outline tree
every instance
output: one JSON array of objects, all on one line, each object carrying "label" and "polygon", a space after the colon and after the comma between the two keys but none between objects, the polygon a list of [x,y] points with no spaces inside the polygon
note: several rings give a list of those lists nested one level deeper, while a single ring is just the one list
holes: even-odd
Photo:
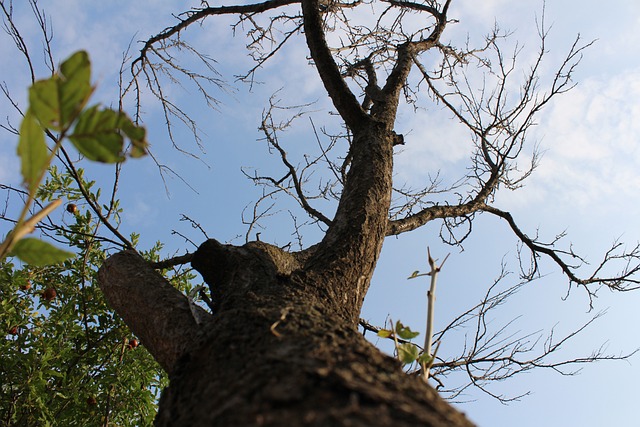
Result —
[{"label": "tree", "polygon": [[[449,3],[389,1],[374,4],[306,1],[272,1],[250,5],[201,8],[185,13],[178,24],[149,39],[133,64],[134,84],[146,84],[159,98],[169,119],[172,114],[190,124],[189,118],[163,94],[159,74],[166,71],[187,75],[213,101],[202,84],[217,79],[179,67],[171,49],[190,50],[180,35],[186,28],[210,16],[238,15],[238,29],[244,24],[257,65],[242,78],[248,80],[290,40],[303,35],[318,74],[344,126],[342,133],[325,135],[332,144],[301,167],[290,162],[278,137],[290,122],[280,123],[271,114],[280,106],[275,102],[266,110],[261,127],[267,142],[285,166],[285,177],[249,175],[257,184],[265,185],[265,195],[283,191],[294,196],[304,211],[325,231],[320,243],[294,252],[257,240],[238,247],[209,239],[194,253],[150,265],[133,248],[110,257],[100,271],[99,280],[106,298],[169,375],[171,383],[161,399],[157,424],[281,425],[287,423],[317,425],[465,425],[469,422],[445,403],[421,379],[404,375],[398,362],[377,352],[357,331],[360,311],[385,237],[411,231],[437,220],[444,220],[444,237],[454,244],[462,243],[476,214],[485,213],[504,219],[531,255],[531,269],[522,273],[525,280],[536,277],[540,257],[550,257],[575,285],[582,286],[591,295],[599,284],[618,290],[634,287],[638,256],[637,248],[625,253],[614,247],[586,280],[577,276],[572,262],[581,259],[573,252],[556,248],[524,233],[510,214],[493,205],[493,196],[500,187],[517,188],[536,166],[536,155],[523,173],[517,165],[536,114],[554,97],[572,88],[571,76],[584,48],[576,41],[546,89],[540,87],[539,73],[545,51],[546,30],[541,26],[541,50],[516,93],[510,92],[515,59],[505,57],[499,46],[500,32],[496,30],[479,49],[456,49],[440,41],[448,22]],[[440,188],[435,180],[422,189],[393,188],[393,150],[406,139],[394,130],[401,98],[412,103],[426,95],[447,108],[468,129],[475,145],[470,172],[450,188]],[[153,270],[191,263],[209,285],[210,311],[200,308]],[[309,192],[306,170],[324,163],[333,179],[322,184],[317,195]],[[315,207],[317,196],[338,200],[334,215],[328,215]],[[466,70],[478,66],[488,71],[478,91]],[[375,12],[373,24],[357,24],[354,15],[369,7]],[[622,271],[609,277],[599,275],[615,261],[623,260]],[[412,14],[421,16],[421,26],[410,28]],[[517,352],[495,362],[516,363]],[[458,360],[441,366],[446,370],[460,364]],[[437,54],[438,62],[424,59]]]},{"label": "tree", "polygon": [[[17,195],[24,201],[17,219],[0,244],[0,316],[6,337],[0,344],[0,415],[3,425],[87,425],[90,418],[96,418],[94,424],[149,424],[155,415],[156,388],[165,381],[155,362],[146,351],[136,351],[139,344],[119,318],[113,316],[96,286],[91,286],[106,254],[96,230],[111,216],[118,216],[121,212],[115,199],[104,209],[97,212],[101,220],[96,221],[89,211],[82,213],[75,203],[82,199],[96,206],[100,190],[90,191],[94,183],[84,180],[82,169],[75,169],[71,162],[65,164],[67,171],[61,174],[51,162],[59,154],[69,158],[63,144],[67,138],[85,158],[106,163],[121,163],[125,153],[138,157],[146,153],[145,130],[137,126],[122,112],[98,106],[86,107],[92,94],[90,61],[86,52],[80,51],[61,63],[60,68],[49,77],[34,82],[29,89],[29,103],[20,126],[18,147],[24,190],[1,184],[9,196]],[[62,203],[61,194],[69,201],[65,209],[70,218],[69,225],[42,223]],[[34,237],[25,237],[37,227],[46,235],[79,251],[80,257]],[[13,24],[11,9],[0,3],[9,34],[28,52],[19,31]],[[33,10],[46,34],[44,16],[33,1]],[[19,267],[4,258],[9,254],[27,264]],[[9,205],[8,200],[2,217],[6,221]],[[27,219],[33,203],[37,205],[35,212]],[[152,259],[157,247],[146,253]],[[125,135],[131,144],[128,149],[124,144]],[[47,146],[45,134],[54,144]],[[132,235],[130,241],[135,242],[138,236]]]}]

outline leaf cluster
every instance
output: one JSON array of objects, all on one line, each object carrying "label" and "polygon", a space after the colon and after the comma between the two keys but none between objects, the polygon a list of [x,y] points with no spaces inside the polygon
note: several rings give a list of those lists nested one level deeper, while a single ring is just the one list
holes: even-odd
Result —
[{"label": "leaf cluster", "polygon": [[431,357],[422,351],[416,344],[409,342],[411,340],[417,337],[420,333],[412,330],[409,326],[405,326],[401,321],[396,321],[395,326],[390,329],[380,329],[377,333],[378,336],[382,338],[389,338],[394,340],[398,359],[405,365],[408,365],[417,362],[421,365],[426,364],[431,360]]},{"label": "leaf cluster", "polygon": [[[96,282],[97,270],[107,256],[108,242],[96,237],[101,221],[81,206],[74,212],[65,212],[66,228],[57,228],[51,237],[72,247],[78,255],[53,265],[43,266],[14,264],[10,259],[0,262],[0,425],[81,426],[104,425],[139,426],[151,425],[156,412],[159,392],[167,383],[166,375],[145,348],[144,343],[139,344],[123,321],[109,309]],[[49,200],[66,194],[72,202],[79,197],[68,172],[62,174],[55,168],[38,192],[39,200]],[[186,287],[192,276],[185,274],[171,278],[180,289]],[[151,260],[158,259],[161,246],[157,245],[142,255]],[[98,202],[99,195],[97,190],[89,195]],[[115,202],[114,214],[118,216],[122,213]],[[93,183],[83,182],[84,188],[91,188]],[[135,243],[138,237],[134,235],[130,239]]]},{"label": "leaf cluster", "polygon": [[[15,227],[0,246],[0,260],[9,253],[30,264],[42,266],[68,259],[72,254],[35,238],[23,238],[35,229],[35,225],[58,206],[59,202],[55,201],[27,220],[26,216],[35,198],[38,188],[65,138],[87,159],[105,163],[124,162],[126,153],[131,157],[139,157],[145,154],[147,145],[145,129],[135,124],[124,112],[98,106],[86,107],[94,89],[91,85],[91,64],[86,51],[78,51],[63,61],[58,72],[46,79],[36,81],[29,89],[29,107],[22,120],[17,152],[21,160],[21,171],[24,184],[28,191],[27,200]],[[50,148],[45,141],[45,136],[54,142]],[[130,141],[130,148],[125,148],[125,139]]]}]

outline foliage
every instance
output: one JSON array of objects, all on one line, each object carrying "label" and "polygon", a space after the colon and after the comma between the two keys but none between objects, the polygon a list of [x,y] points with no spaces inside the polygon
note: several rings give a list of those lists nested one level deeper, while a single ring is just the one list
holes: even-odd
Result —
[{"label": "foliage", "polygon": [[[69,244],[78,254],[58,264],[46,266],[17,265],[9,258],[0,264],[0,376],[0,424],[5,425],[118,425],[150,425],[155,415],[158,393],[166,384],[167,378],[152,357],[131,333],[122,320],[109,309],[96,283],[97,270],[107,256],[108,244],[96,236],[101,222],[89,212],[76,208],[74,213],[66,212],[63,217],[69,222],[67,229],[58,229],[54,237]],[[55,169],[37,194],[43,200],[69,195],[71,201],[78,197],[68,173],[60,173]],[[191,275],[183,274],[173,278],[177,286],[185,290]],[[162,246],[158,245],[142,255],[155,261]],[[84,181],[86,187],[91,188],[93,183]],[[93,198],[98,199],[98,193],[90,193]],[[130,239],[135,243],[137,236],[133,235]]]},{"label": "foliage", "polygon": [[409,365],[415,362],[422,365],[433,359],[418,346],[410,341],[421,333],[412,330],[411,328],[405,325],[400,321],[396,321],[395,326],[389,329],[379,329],[376,335],[382,338],[389,338],[394,340],[397,357],[404,365]]},{"label": "foliage", "polygon": [[[99,237],[98,231],[105,219],[74,203],[91,202],[100,207],[100,188],[92,192],[94,182],[84,180],[82,169],[71,169],[61,172],[52,162],[66,137],[86,159],[110,163],[123,161],[125,151],[132,157],[143,155],[146,149],[145,130],[133,123],[124,113],[96,106],[85,108],[93,91],[90,82],[90,63],[86,52],[77,52],[63,62],[58,73],[47,79],[35,82],[29,90],[30,105],[22,120],[18,150],[21,160],[26,202],[19,219],[3,244],[0,259],[0,404],[0,425],[83,425],[150,425],[155,415],[159,391],[167,384],[166,376],[149,353],[118,316],[111,311],[96,283],[96,275],[110,248],[109,239]],[[69,202],[63,215],[64,226],[39,224],[61,204],[63,198]],[[71,252],[57,248],[42,240],[22,237],[36,229],[75,250]],[[189,290],[191,274],[179,274],[172,279],[181,290]],[[112,199],[105,210],[117,221],[121,213],[117,199]],[[157,260],[161,244],[141,255],[150,260]],[[29,219],[25,220],[31,204],[43,208]],[[9,250],[27,264],[16,264],[12,258],[3,259]],[[53,147],[46,146],[45,135],[54,141]],[[138,238],[135,234],[129,238],[134,247]],[[125,150],[125,136],[132,144]]]},{"label": "foliage", "polygon": [[[21,159],[21,170],[24,183],[28,191],[27,200],[14,228],[0,246],[0,260],[9,253],[32,265],[44,266],[68,259],[72,254],[37,239],[22,237],[34,230],[34,226],[61,203],[56,200],[26,221],[26,216],[40,184],[66,136],[79,152],[90,160],[108,163],[124,161],[124,136],[131,142],[130,157],[140,157],[146,153],[145,129],[134,124],[123,112],[97,106],[84,109],[93,91],[90,80],[91,68],[88,54],[80,50],[61,63],[59,72],[53,74],[50,78],[37,81],[29,88],[29,106],[22,121],[17,152]],[[55,142],[52,148],[48,147],[45,142],[45,134]]]}]

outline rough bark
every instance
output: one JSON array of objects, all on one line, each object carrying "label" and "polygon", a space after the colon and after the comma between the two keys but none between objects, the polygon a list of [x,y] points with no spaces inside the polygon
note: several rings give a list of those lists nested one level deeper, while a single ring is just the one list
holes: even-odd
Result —
[{"label": "rough bark", "polygon": [[[177,361],[189,348],[190,344],[196,337],[200,328],[191,313],[187,298],[179,292],[134,251],[124,251],[109,258],[100,269],[98,275],[99,282],[111,307],[120,315],[135,335],[144,338],[145,345],[165,371],[172,372]],[[201,317],[210,315],[201,309]]]},{"label": "rough bark", "polygon": [[[398,48],[397,62],[368,112],[363,109],[343,78],[325,41],[321,10],[317,0],[301,0],[304,32],[309,52],[329,97],[351,133],[350,164],[337,210],[322,241],[310,249],[292,254],[265,243],[253,242],[237,247],[210,240],[201,245],[192,258],[192,264],[210,286],[214,312],[201,323],[194,320],[185,298],[132,253],[123,253],[109,259],[100,272],[100,285],[110,302],[170,375],[170,386],[163,392],[156,424],[162,426],[299,426],[465,426],[472,425],[421,379],[404,374],[398,361],[382,354],[357,332],[357,321],[389,226],[388,219],[392,191],[393,145],[400,138],[393,130],[400,91],[410,71],[414,53],[433,47],[446,22],[445,12],[436,16],[438,23],[431,37],[423,43],[408,43]],[[145,306],[137,312],[136,304]]]},{"label": "rough bark", "polygon": [[336,215],[324,239],[317,245],[300,253],[289,253],[263,242],[252,242],[241,247],[221,244],[214,240],[205,241],[193,256],[192,265],[209,284],[215,312],[202,324],[197,324],[184,297],[134,253],[124,252],[109,259],[100,271],[100,284],[109,301],[170,375],[170,387],[163,393],[157,423],[163,426],[192,425],[247,426],[255,425],[370,426],[457,426],[470,425],[466,418],[438,397],[435,391],[418,378],[406,376],[397,360],[383,355],[357,332],[357,321],[386,232],[391,189],[393,132],[383,124],[372,121],[354,135],[352,163]]},{"label": "rough bark", "polygon": [[[228,246],[212,240],[204,243],[195,254],[192,264],[208,282],[215,297],[215,312],[204,325],[188,324],[190,316],[177,294],[171,297],[167,282],[154,282],[158,290],[147,289],[134,295],[144,295],[145,304],[155,308],[154,317],[164,320],[162,325],[125,318],[156,357],[167,347],[185,349],[177,365],[162,364],[170,369],[170,386],[163,394],[156,424],[162,426],[269,426],[292,425],[325,426],[466,426],[471,424],[419,378],[406,375],[397,360],[384,355],[364,339],[342,309],[344,302],[328,298],[321,283],[310,282],[309,276],[300,273],[313,251],[291,254],[261,242],[253,242],[241,247]],[[135,253],[125,252],[111,258],[101,270],[100,284],[112,304],[119,310],[118,301],[131,298],[135,287],[145,288],[151,276],[157,277]],[[159,346],[158,340],[173,341]]]}]

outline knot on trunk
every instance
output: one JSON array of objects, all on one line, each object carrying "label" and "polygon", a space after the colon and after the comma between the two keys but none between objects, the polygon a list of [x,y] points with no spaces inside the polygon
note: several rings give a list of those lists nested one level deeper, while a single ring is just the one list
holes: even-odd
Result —
[{"label": "knot on trunk", "polygon": [[272,294],[282,279],[290,276],[292,272],[301,268],[302,253],[290,253],[275,246],[264,242],[254,241],[241,246],[237,246],[222,244],[214,239],[209,239],[202,244],[194,254],[191,264],[193,268],[201,274],[210,288],[212,300],[215,309],[219,309],[224,301],[234,297],[244,297],[250,292],[257,295],[266,293]]}]

